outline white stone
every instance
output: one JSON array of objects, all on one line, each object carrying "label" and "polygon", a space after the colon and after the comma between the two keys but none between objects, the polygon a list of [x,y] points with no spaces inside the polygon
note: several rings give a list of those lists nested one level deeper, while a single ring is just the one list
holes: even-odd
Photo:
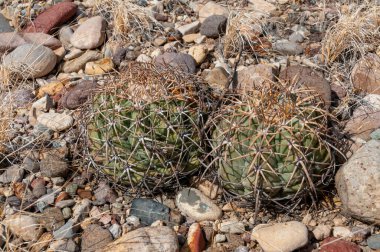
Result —
[{"label": "white stone", "polygon": [[216,234],[215,238],[214,239],[215,243],[221,243],[226,241],[226,236],[222,234]]},{"label": "white stone", "polygon": [[229,16],[229,12],[227,8],[222,6],[218,4],[213,1],[208,1],[199,11],[199,19],[202,23],[207,17],[214,15],[223,15],[227,17]]},{"label": "white stone", "polygon": [[200,22],[198,21],[196,21],[179,27],[177,29],[182,35],[186,35],[198,32],[200,27]]},{"label": "white stone", "polygon": [[61,113],[49,112],[51,113],[44,113],[38,116],[37,120],[40,124],[44,125],[50,129],[59,132],[65,130],[71,127],[73,123],[73,118],[69,115]]},{"label": "white stone", "polygon": [[152,58],[145,54],[141,54],[137,57],[136,61],[138,62],[145,63],[150,63],[152,60]]},{"label": "white stone", "polygon": [[285,223],[261,224],[255,227],[252,231],[251,239],[258,241],[260,245],[265,252],[290,252],[295,250],[304,246],[308,243],[308,230],[306,226],[300,222],[295,221],[291,221]]},{"label": "white stone", "polygon": [[333,235],[334,237],[338,237],[349,238],[353,236],[353,235],[349,228],[348,227],[338,226],[339,227],[334,227],[333,230]]},{"label": "white stone", "polygon": [[103,18],[99,16],[94,17],[90,18],[80,25],[71,37],[70,41],[73,46],[79,49],[93,49],[98,47],[104,43],[105,38],[106,22]]}]

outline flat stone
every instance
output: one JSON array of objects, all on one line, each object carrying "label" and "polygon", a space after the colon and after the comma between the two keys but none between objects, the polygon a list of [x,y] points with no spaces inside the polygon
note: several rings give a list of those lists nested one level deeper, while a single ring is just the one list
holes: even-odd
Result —
[{"label": "flat stone", "polygon": [[192,74],[196,72],[196,62],[193,57],[188,54],[180,53],[165,53],[163,54],[158,56],[154,59],[154,63],[157,65],[164,67],[172,67],[176,69],[180,70],[184,72],[190,73]]},{"label": "flat stone", "polygon": [[12,32],[14,29],[9,25],[9,21],[0,13],[0,33],[8,32]]},{"label": "flat stone", "polygon": [[218,4],[213,1],[208,1],[199,11],[199,19],[202,23],[207,17],[214,15],[222,15],[226,17],[228,17],[229,13],[228,9]]},{"label": "flat stone", "polygon": [[39,239],[43,232],[43,230],[40,224],[38,223],[37,218],[32,217],[32,216],[20,214],[16,214],[18,215],[12,215],[3,220],[3,224],[8,227],[11,232],[25,241],[36,241]]},{"label": "flat stone", "polygon": [[166,206],[162,204],[151,199],[146,199],[140,198],[142,199],[133,199],[130,211],[130,215],[138,217],[143,225],[149,226],[150,225],[154,222],[158,220],[162,220],[166,222],[167,224],[169,221],[169,208]]},{"label": "flat stone", "polygon": [[71,219],[70,219],[66,222],[67,223],[57,230],[53,232],[53,235],[56,240],[62,239],[66,239],[71,238],[75,235],[76,230],[75,222]]},{"label": "flat stone", "polygon": [[227,21],[227,17],[226,17],[222,15],[214,15],[207,17],[202,23],[202,24],[200,28],[200,33],[205,36],[211,38],[218,38],[225,33],[226,29]]},{"label": "flat stone", "polygon": [[196,21],[179,27],[177,29],[182,35],[186,35],[198,32],[200,27],[200,22],[198,21]]},{"label": "flat stone", "polygon": [[337,238],[329,237],[323,241],[320,247],[320,252],[359,252],[361,251],[360,247],[353,243]]},{"label": "flat stone", "polygon": [[88,99],[89,96],[96,90],[97,86],[96,82],[92,81],[82,81],[73,87],[69,88],[62,96],[59,101],[59,105],[64,108],[71,109],[71,110],[76,109],[83,105]]},{"label": "flat stone", "polygon": [[44,113],[37,117],[37,122],[43,125],[44,125],[50,129],[57,132],[63,131],[71,127],[73,123],[73,118],[69,115],[61,113],[50,112],[48,113]]},{"label": "flat stone", "polygon": [[14,165],[5,169],[5,170],[0,176],[0,183],[4,183],[19,182],[21,181],[24,175],[24,169],[18,165]]},{"label": "flat stone", "polygon": [[82,235],[81,250],[83,252],[93,252],[99,249],[103,248],[107,245],[113,240],[112,235],[109,231],[96,224],[90,224],[84,231]]},{"label": "flat stone", "polygon": [[347,122],[345,126],[344,131],[349,137],[366,141],[370,140],[371,136],[371,133],[380,128],[380,95],[374,94],[369,94],[362,99],[360,106],[355,109],[352,116]]},{"label": "flat stone", "polygon": [[343,211],[353,217],[366,222],[380,223],[380,209],[378,205],[380,201],[380,197],[378,185],[380,185],[380,157],[379,153],[380,147],[380,141],[376,140],[371,140],[354,153],[354,154],[338,171],[335,177],[337,191],[341,200]]},{"label": "flat stone", "polygon": [[177,235],[172,228],[164,226],[159,226],[157,227],[150,227],[140,228],[134,231],[128,232],[102,249],[101,249],[96,252],[107,252],[111,251],[114,252],[137,251],[154,251],[156,252],[179,251],[179,247]]},{"label": "flat stone", "polygon": [[46,157],[41,160],[40,165],[41,173],[42,175],[50,178],[53,177],[64,177],[68,174],[69,170],[67,162],[63,160],[59,157],[54,155],[47,155]]},{"label": "flat stone", "polygon": [[93,49],[98,47],[104,43],[105,39],[105,32],[107,25],[106,21],[100,16],[96,16],[86,20],[86,21],[79,26],[72,36],[70,40],[73,46],[79,49]]},{"label": "flat stone", "polygon": [[380,57],[373,53],[369,53],[358,62],[355,65],[352,71],[352,81],[356,89],[363,92],[367,94],[376,94],[380,95]]},{"label": "flat stone", "polygon": [[114,70],[114,66],[113,62],[111,58],[105,58],[92,62],[87,62],[85,66],[85,73],[89,75],[101,75],[110,72]]},{"label": "flat stone", "polygon": [[222,212],[220,208],[198,190],[193,188],[185,188],[179,192],[176,197],[176,205],[184,215],[188,216],[196,221],[217,220],[222,216]]},{"label": "flat stone", "polygon": [[368,247],[374,250],[379,250],[380,248],[380,234],[375,234],[371,236],[367,239],[367,243]]},{"label": "flat stone", "polygon": [[4,57],[3,64],[6,69],[11,72],[19,75],[25,78],[36,78],[44,76],[51,72],[54,68],[57,61],[56,55],[54,53],[51,49],[44,46],[40,46],[31,44],[25,44],[20,46]]},{"label": "flat stone", "polygon": [[201,36],[201,34],[197,33],[191,33],[193,34],[189,34],[182,37],[183,41],[186,43],[191,43],[195,41],[195,40]]},{"label": "flat stone", "polygon": [[303,47],[300,45],[296,43],[286,40],[280,40],[273,44],[273,49],[284,55],[298,55],[303,53]]},{"label": "flat stone", "polygon": [[224,222],[220,223],[219,231],[223,233],[241,234],[245,232],[245,227],[244,223],[237,221],[222,221]]},{"label": "flat stone", "polygon": [[102,181],[103,182],[100,182],[97,189],[95,190],[94,195],[95,197],[98,202],[103,204],[106,203],[115,203],[116,201],[117,196],[114,190],[106,183]]},{"label": "flat stone", "polygon": [[100,52],[94,51],[88,50],[90,51],[86,51],[85,53],[78,57],[68,61],[64,63],[63,68],[63,72],[68,73],[77,72],[80,70],[85,68],[86,63],[91,61],[95,61],[102,58],[102,56]]},{"label": "flat stone", "polygon": [[52,34],[57,27],[65,23],[73,18],[77,11],[78,6],[76,4],[69,2],[62,2],[58,3],[47,9],[37,16],[36,19],[29,23],[23,32],[30,33],[39,32]]},{"label": "flat stone", "polygon": [[265,224],[261,224],[256,226],[252,231],[251,239],[257,240],[261,247],[265,252],[276,252],[280,251],[285,252],[290,252],[304,246],[308,243],[308,231],[307,227],[303,224],[299,222],[295,221],[283,223]]}]

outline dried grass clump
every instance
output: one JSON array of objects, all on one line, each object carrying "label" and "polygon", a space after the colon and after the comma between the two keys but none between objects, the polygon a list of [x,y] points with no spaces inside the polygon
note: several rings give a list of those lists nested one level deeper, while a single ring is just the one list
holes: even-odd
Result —
[{"label": "dried grass clump", "polygon": [[113,27],[113,35],[114,39],[124,41],[141,41],[141,39],[148,40],[152,39],[154,37],[154,33],[160,30],[161,25],[154,18],[147,8],[142,7],[138,5],[134,4],[132,0],[107,0],[103,1],[99,0],[96,0],[96,7],[99,11],[102,16],[108,20]]},{"label": "dried grass clump", "polygon": [[352,66],[355,61],[369,52],[374,51],[380,46],[380,6],[375,6],[367,4],[369,5],[361,5],[349,13],[341,15],[339,21],[329,29],[323,41],[322,52],[323,60],[327,65],[338,61],[349,65],[347,66]]},{"label": "dried grass clump", "polygon": [[256,17],[250,12],[236,11],[231,13],[228,21],[224,43],[223,53],[225,57],[236,56],[240,49],[247,52],[255,52],[261,54],[265,54],[267,49],[269,49],[271,46],[270,42],[263,37],[260,36],[264,22],[264,20],[261,20]]}]

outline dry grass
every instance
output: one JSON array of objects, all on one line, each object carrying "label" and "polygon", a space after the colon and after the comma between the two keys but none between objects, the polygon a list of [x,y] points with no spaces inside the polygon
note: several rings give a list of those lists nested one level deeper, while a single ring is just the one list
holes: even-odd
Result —
[{"label": "dry grass", "polygon": [[100,13],[109,23],[112,27],[114,40],[125,42],[148,41],[154,37],[155,32],[159,31],[162,26],[155,19],[148,9],[135,4],[134,4],[132,0],[104,0],[106,1],[96,0],[96,7]]}]

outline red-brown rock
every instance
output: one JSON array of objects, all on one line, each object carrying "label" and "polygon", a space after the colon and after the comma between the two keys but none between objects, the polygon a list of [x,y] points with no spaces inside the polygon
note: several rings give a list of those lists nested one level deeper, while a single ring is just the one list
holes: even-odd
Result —
[{"label": "red-brown rock", "polygon": [[203,232],[202,228],[199,223],[195,223],[190,226],[187,237],[187,243],[182,251],[199,252],[204,251],[206,248],[206,241]]},{"label": "red-brown rock", "polygon": [[76,4],[69,2],[61,2],[49,8],[36,17],[36,19],[28,24],[24,31],[28,33],[39,32],[51,34],[54,30],[54,29],[70,20],[76,13],[78,7]]},{"label": "red-brown rock", "polygon": [[359,252],[361,251],[360,247],[355,244],[344,240],[340,240],[336,238],[332,237],[328,237],[330,238],[326,238],[322,243],[320,250],[320,252]]},{"label": "red-brown rock", "polygon": [[355,65],[352,71],[352,80],[355,88],[367,94],[380,94],[380,57],[375,54],[370,53],[364,57]]}]

